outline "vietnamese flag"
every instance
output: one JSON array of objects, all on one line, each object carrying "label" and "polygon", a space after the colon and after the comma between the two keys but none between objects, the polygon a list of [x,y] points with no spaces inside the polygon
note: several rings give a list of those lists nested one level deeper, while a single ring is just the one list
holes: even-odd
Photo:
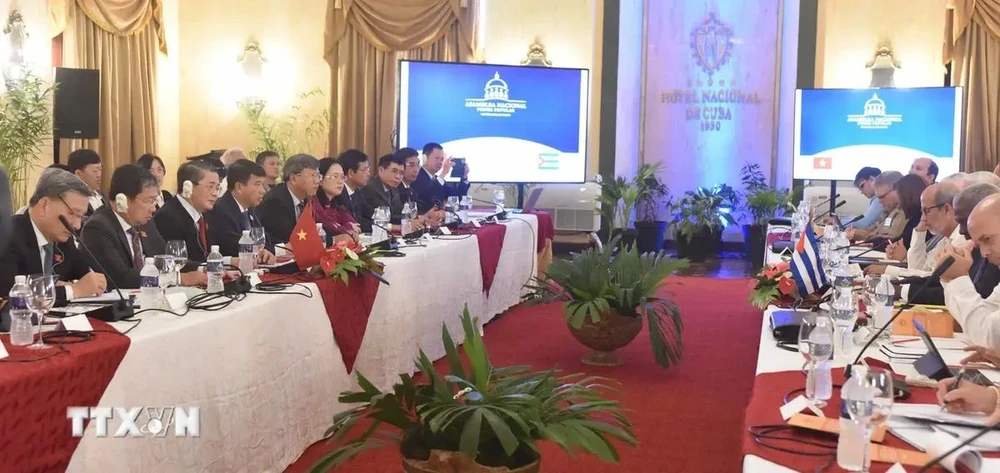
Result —
[{"label": "vietnamese flag", "polygon": [[292,232],[289,236],[289,243],[295,258],[297,264],[300,269],[305,270],[318,264],[325,250],[323,242],[321,242],[316,226],[316,222],[312,215],[311,202],[306,204]]},{"label": "vietnamese flag", "polygon": [[828,169],[826,170],[832,169],[832,159],[827,157],[817,157],[813,159],[813,168],[816,169]]}]

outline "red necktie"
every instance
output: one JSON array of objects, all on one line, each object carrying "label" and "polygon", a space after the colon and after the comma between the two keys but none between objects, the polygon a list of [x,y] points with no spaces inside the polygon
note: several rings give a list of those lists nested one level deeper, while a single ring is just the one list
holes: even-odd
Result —
[{"label": "red necktie", "polygon": [[139,269],[141,270],[144,264],[144,256],[142,252],[140,236],[138,231],[135,227],[131,227],[128,232],[130,235],[133,258],[133,265],[135,269]]},{"label": "red necktie", "polygon": [[207,223],[203,217],[201,217],[198,222],[198,226],[199,238],[202,249],[208,250],[207,235]]}]

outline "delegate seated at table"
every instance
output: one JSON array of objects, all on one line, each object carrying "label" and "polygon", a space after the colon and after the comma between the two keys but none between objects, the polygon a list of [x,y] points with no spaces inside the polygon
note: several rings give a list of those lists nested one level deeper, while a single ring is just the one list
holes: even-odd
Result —
[{"label": "delegate seated at table", "polygon": [[968,229],[972,241],[958,248],[948,244],[938,257],[938,264],[946,258],[954,258],[954,262],[941,276],[946,304],[951,314],[962,327],[965,333],[973,343],[993,349],[1000,349],[1000,289],[995,289],[988,298],[982,299],[968,274],[972,265],[972,245],[978,246],[984,258],[996,265],[1000,260],[1000,194],[995,194],[986,198],[976,206],[969,218]]},{"label": "delegate seated at table", "polygon": [[954,201],[959,192],[958,186],[953,183],[941,183],[927,187],[920,195],[921,216],[918,224],[912,231],[910,248],[905,248],[902,241],[893,241],[886,248],[886,259],[906,262],[906,267],[876,265],[869,268],[868,274],[877,274],[881,272],[890,276],[907,277],[930,276],[936,265],[936,256],[945,245],[945,241],[950,241],[952,245],[961,245],[967,240],[961,233],[954,211]]},{"label": "delegate seated at table", "polygon": [[875,178],[873,185],[875,196],[884,208],[883,215],[878,225],[872,229],[848,228],[848,239],[860,241],[878,238],[895,238],[901,234],[907,222],[902,210],[899,206],[899,201],[894,187],[897,182],[903,177],[901,173],[894,171],[885,171]]},{"label": "delegate seated at table", "polygon": [[43,172],[30,199],[27,212],[11,217],[11,238],[7,249],[0,258],[0,294],[9,294],[16,275],[50,274],[58,276],[55,305],[60,306],[75,298],[96,296],[104,292],[107,286],[105,276],[92,270],[87,262],[71,240],[72,235],[59,219],[64,217],[75,230],[79,229],[88,208],[92,192],[84,182],[71,173],[60,169],[50,168]]}]

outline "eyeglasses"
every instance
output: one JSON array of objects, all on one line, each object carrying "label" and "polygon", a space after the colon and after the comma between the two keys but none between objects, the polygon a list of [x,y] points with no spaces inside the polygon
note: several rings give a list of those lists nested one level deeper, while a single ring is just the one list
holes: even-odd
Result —
[{"label": "eyeglasses", "polygon": [[409,162],[411,163],[406,163],[405,166],[407,168],[412,168],[419,167],[419,162]]},{"label": "eyeglasses", "polygon": [[938,204],[938,205],[927,207],[922,208],[922,212],[924,215],[928,215],[932,210],[942,207],[947,204]]},{"label": "eyeglasses", "polygon": [[883,199],[888,195],[894,191],[892,190],[890,190],[882,194],[877,194],[877,198],[881,200],[882,199]]},{"label": "eyeglasses", "polygon": [[85,218],[85,213],[78,213],[64,200],[62,196],[58,196],[59,200],[63,203],[69,212],[69,217],[76,221],[81,221]]},{"label": "eyeglasses", "polygon": [[335,174],[333,175],[329,175],[323,176],[322,180],[338,181],[342,181],[344,180],[344,176],[339,174]]}]

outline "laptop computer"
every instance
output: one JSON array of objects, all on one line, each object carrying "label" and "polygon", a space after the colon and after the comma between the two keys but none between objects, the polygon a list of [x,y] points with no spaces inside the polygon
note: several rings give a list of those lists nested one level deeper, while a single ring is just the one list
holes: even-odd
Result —
[{"label": "laptop computer", "polygon": [[524,204],[523,208],[516,211],[517,213],[521,213],[530,212],[534,209],[544,188],[542,187],[534,187],[529,194],[527,199]]}]

